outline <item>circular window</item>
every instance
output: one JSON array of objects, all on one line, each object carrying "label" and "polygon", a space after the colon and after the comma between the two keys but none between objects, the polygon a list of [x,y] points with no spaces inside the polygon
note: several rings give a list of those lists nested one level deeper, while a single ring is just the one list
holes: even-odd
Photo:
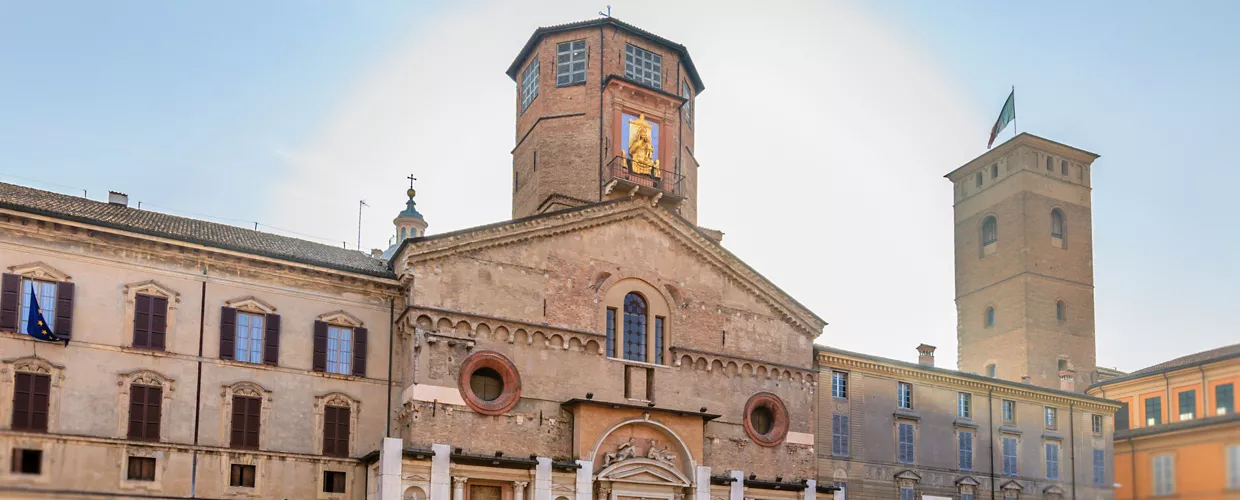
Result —
[{"label": "circular window", "polygon": [[463,360],[458,381],[458,388],[466,404],[476,412],[488,415],[500,415],[512,409],[520,399],[521,381],[516,368],[508,358],[496,351],[479,351],[470,355]]},{"label": "circular window", "polygon": [[501,395],[504,386],[503,381],[498,372],[490,368],[483,367],[475,371],[470,378],[470,388],[477,397],[485,401],[493,401]]},{"label": "circular window", "polygon": [[763,446],[775,446],[781,443],[786,436],[789,426],[787,409],[781,399],[774,394],[767,392],[753,394],[746,404],[744,414],[744,423],[745,431],[754,442]]}]

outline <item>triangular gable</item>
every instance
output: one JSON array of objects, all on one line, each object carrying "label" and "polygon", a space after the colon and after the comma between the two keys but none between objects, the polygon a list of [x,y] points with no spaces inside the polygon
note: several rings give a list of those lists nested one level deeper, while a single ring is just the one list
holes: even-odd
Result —
[{"label": "triangular gable", "polygon": [[1001,485],[1001,490],[1008,490],[1023,491],[1023,486],[1019,484],[1016,480],[1009,480]]},{"label": "triangular gable", "polygon": [[534,239],[547,238],[637,218],[646,220],[702,261],[714,267],[744,290],[772,309],[804,335],[812,339],[821,334],[826,322],[686,220],[646,198],[636,197],[607,201],[556,212],[406,241],[392,260],[397,275],[406,275],[405,270],[414,265],[489,248],[517,244]]},{"label": "triangular gable", "polygon": [[689,479],[669,464],[656,460],[639,457],[635,457],[610,465],[599,472],[595,481],[608,481],[677,486],[686,487],[690,485]]}]

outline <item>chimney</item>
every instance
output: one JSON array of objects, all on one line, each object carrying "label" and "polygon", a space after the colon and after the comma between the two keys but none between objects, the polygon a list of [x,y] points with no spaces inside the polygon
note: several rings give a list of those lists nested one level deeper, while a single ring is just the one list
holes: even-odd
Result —
[{"label": "chimney", "polygon": [[1075,377],[1076,373],[1075,370],[1068,369],[1059,371],[1060,387],[1061,390],[1069,392],[1075,392]]},{"label": "chimney", "polygon": [[1026,375],[1021,377],[1021,383],[1026,384],[1031,384],[1031,377]]},{"label": "chimney", "polygon": [[377,248],[373,248],[370,252],[370,256],[373,258],[378,259],[382,258],[383,250]]},{"label": "chimney", "polygon": [[934,353],[937,347],[922,343],[917,348],[919,355],[918,361],[920,365],[932,367],[935,365],[934,358]]},{"label": "chimney", "polygon": [[124,206],[128,206],[128,198],[127,194],[114,191],[109,191],[108,202],[110,204]]}]

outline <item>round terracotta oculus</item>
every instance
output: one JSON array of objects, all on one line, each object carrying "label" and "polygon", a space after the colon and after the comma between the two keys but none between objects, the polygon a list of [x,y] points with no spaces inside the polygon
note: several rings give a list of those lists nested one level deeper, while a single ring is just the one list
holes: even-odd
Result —
[{"label": "round terracotta oculus", "polygon": [[520,399],[521,381],[517,369],[507,357],[495,351],[478,351],[466,357],[462,362],[458,382],[458,389],[465,403],[475,412],[487,415],[501,415],[512,409]]},{"label": "round terracotta oculus", "polygon": [[777,395],[767,392],[759,392],[750,397],[745,406],[744,413],[744,428],[749,437],[756,443],[762,446],[772,447],[782,443],[788,431],[789,425],[788,413],[785,405]]}]

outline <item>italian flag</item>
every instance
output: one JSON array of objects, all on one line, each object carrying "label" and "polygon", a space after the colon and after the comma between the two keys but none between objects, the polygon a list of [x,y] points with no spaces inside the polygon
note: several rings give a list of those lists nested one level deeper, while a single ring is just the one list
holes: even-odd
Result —
[{"label": "italian flag", "polygon": [[998,118],[991,130],[988,145],[988,149],[992,146],[996,137],[1009,123],[1013,121],[1015,117],[1014,98],[1014,88],[1013,88],[1001,110]]}]

